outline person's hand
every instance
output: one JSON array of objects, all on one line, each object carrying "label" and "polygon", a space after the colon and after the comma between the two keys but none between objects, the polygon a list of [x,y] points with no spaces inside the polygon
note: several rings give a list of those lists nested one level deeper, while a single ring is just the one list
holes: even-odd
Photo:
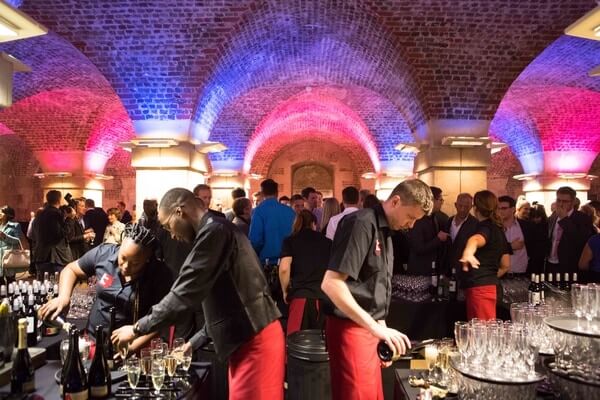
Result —
[{"label": "person's hand", "polygon": [[447,241],[449,234],[448,233],[443,231],[439,231],[437,235],[438,239],[443,242]]},{"label": "person's hand", "polygon": [[84,240],[88,241],[92,238],[94,234],[93,231],[86,231],[83,235]]},{"label": "person's hand", "polygon": [[187,352],[192,352],[193,350],[191,343],[188,341],[182,346],[182,350],[184,354],[189,353]]},{"label": "person's hand", "polygon": [[[378,323],[374,324],[371,330],[371,334],[377,338],[386,342],[390,349],[394,349],[394,354],[400,355],[405,354],[407,350],[411,348],[411,344],[409,338],[402,333],[394,329],[386,327]],[[392,362],[382,362],[381,366],[385,368],[390,366]]]},{"label": "person's hand", "polygon": [[469,270],[469,266],[474,269],[478,269],[480,264],[479,260],[473,255],[464,255],[463,253],[463,257],[458,261],[464,264],[462,268],[464,272],[468,272]]},{"label": "person's hand", "polygon": [[288,294],[286,290],[284,293],[283,291],[283,300],[285,304],[289,304],[287,298]]},{"label": "person's hand", "polygon": [[38,314],[41,319],[45,320],[49,319],[52,320],[58,317],[59,314],[64,311],[68,311],[70,303],[70,299],[64,299],[60,297],[60,296],[51,300],[45,304],[38,310]]},{"label": "person's hand", "polygon": [[520,238],[518,239],[516,239],[511,242],[511,246],[513,250],[519,250],[523,248],[524,246],[524,240]]},{"label": "person's hand", "polygon": [[565,206],[561,203],[557,203],[556,210],[555,209],[556,214],[559,219],[562,219],[568,216],[568,211]]},{"label": "person's hand", "polygon": [[123,346],[133,341],[137,337],[133,330],[133,325],[126,325],[114,330],[111,336],[111,342],[119,347],[119,346]]}]

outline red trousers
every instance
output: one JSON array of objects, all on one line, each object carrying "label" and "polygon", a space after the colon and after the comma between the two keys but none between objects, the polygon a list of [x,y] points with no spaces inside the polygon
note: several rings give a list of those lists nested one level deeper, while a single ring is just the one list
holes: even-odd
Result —
[{"label": "red trousers", "polygon": [[[289,307],[289,311],[287,325],[287,334],[288,336],[297,331],[301,330],[302,326],[307,299],[305,298],[295,298],[290,300]],[[317,312],[321,311],[320,300],[315,300]],[[309,328],[314,330],[314,327]]]},{"label": "red trousers", "polygon": [[378,340],[365,329],[350,320],[329,316],[326,323],[326,338],[330,361],[332,400],[384,400],[380,360],[377,355],[377,348]]},{"label": "red trousers", "polygon": [[268,325],[251,339],[238,348],[229,358],[229,400],[283,400],[284,396],[285,344],[283,330],[279,321],[275,320]]},{"label": "red trousers", "polygon": [[485,320],[496,319],[496,310],[497,290],[495,285],[485,285],[487,286],[482,286],[465,289],[465,294],[467,317],[468,321],[474,318]]}]

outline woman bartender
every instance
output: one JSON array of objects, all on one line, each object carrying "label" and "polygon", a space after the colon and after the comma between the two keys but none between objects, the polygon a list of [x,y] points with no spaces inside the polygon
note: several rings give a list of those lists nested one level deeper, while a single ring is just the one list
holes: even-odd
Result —
[{"label": "woman bartender", "polygon": [[[171,274],[166,265],[154,257],[154,249],[158,242],[149,230],[138,224],[130,224],[124,229],[122,245],[103,244],[91,250],[65,267],[60,276],[59,296],[41,307],[39,312],[42,319],[54,319],[62,312],[68,309],[73,288],[78,280],[85,280],[95,275],[97,279],[97,298],[92,307],[88,321],[88,332],[92,335],[96,326],[101,325],[108,329],[110,322],[110,307],[116,307],[115,329],[125,325],[131,325],[144,315],[168,293],[172,283]],[[144,346],[157,332],[153,332],[138,338],[130,344],[129,351],[136,351]]]}]

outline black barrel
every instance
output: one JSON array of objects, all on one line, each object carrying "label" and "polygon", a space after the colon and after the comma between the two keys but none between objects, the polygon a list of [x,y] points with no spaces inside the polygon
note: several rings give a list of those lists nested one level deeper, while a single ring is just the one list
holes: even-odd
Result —
[{"label": "black barrel", "polygon": [[287,380],[288,384],[287,395],[288,400],[310,400],[315,399],[326,400],[331,398],[330,376],[329,359],[322,331],[318,330],[303,330],[291,334],[287,339]]}]

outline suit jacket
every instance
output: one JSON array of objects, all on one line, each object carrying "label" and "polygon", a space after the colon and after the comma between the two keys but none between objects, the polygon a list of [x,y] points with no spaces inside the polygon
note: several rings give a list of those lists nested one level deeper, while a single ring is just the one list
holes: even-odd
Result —
[{"label": "suit jacket", "polygon": [[556,214],[551,215],[548,221],[548,235],[550,243],[548,254],[549,255],[551,251],[555,226],[557,222],[563,230],[561,238],[558,245],[558,256],[560,269],[564,271],[573,272],[577,272],[579,259],[587,241],[595,232],[592,220],[589,216],[579,211],[574,210],[570,216],[564,218],[559,221]]},{"label": "suit jacket", "polygon": [[89,245],[84,239],[84,229],[77,219],[67,218],[65,221],[65,230],[66,238],[70,248],[72,255],[73,260],[79,259],[84,254],[89,250]]},{"label": "suit jacket", "polygon": [[97,207],[92,209],[87,210],[84,216],[85,229],[91,228],[95,231],[94,246],[96,246],[103,243],[104,236],[105,230],[108,224],[108,219],[107,215],[101,207]]},{"label": "suit jacket", "polygon": [[535,267],[540,264],[540,259],[543,261],[548,248],[548,239],[547,235],[541,233],[540,228],[544,225],[537,225],[530,221],[516,218],[516,220],[520,227],[523,234],[525,247],[529,258],[527,272],[532,272],[535,270],[537,274],[542,271],[537,272],[538,267]]},{"label": "suit jacket", "polygon": [[412,229],[408,231],[409,252],[408,261],[408,274],[415,275],[428,275],[431,271],[432,262],[436,260],[436,266],[438,269],[442,266],[441,259],[442,259],[446,243],[441,241],[437,236],[438,232],[444,227],[439,222],[435,215],[431,215],[422,218],[416,221]]},{"label": "suit jacket", "polygon": [[[463,267],[459,261],[462,256],[464,249],[469,238],[475,234],[478,222],[476,218],[470,214],[461,226],[454,240],[449,239],[446,261],[446,272],[450,273],[453,267],[458,271]],[[446,230],[449,234],[455,216],[453,216],[448,219]]]},{"label": "suit jacket", "polygon": [[34,227],[37,231],[36,236],[37,242],[34,254],[34,261],[40,263],[51,263],[65,265],[73,260],[70,249],[67,242],[65,233],[66,229],[63,214],[59,209],[51,206],[46,206],[37,219]]}]

